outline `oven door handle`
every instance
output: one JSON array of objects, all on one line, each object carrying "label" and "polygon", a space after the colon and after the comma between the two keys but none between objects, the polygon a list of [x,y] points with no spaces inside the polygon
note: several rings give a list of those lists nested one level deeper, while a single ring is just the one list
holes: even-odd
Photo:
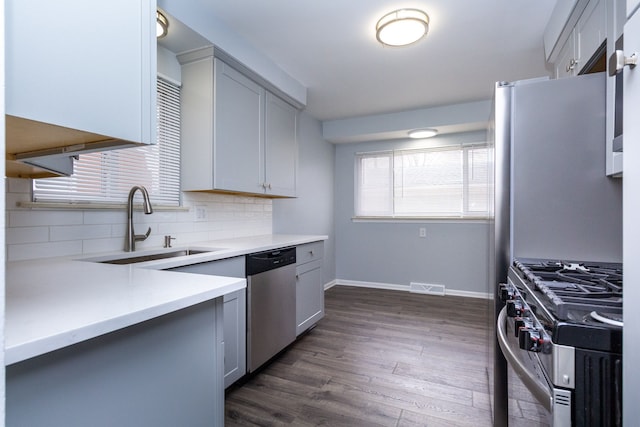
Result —
[{"label": "oven door handle", "polygon": [[550,390],[546,387],[524,366],[522,362],[512,350],[508,343],[506,335],[506,307],[504,307],[499,314],[497,322],[497,339],[505,358],[510,365],[523,382],[525,386],[529,389],[534,397],[544,406],[547,411],[552,411],[553,397]]}]

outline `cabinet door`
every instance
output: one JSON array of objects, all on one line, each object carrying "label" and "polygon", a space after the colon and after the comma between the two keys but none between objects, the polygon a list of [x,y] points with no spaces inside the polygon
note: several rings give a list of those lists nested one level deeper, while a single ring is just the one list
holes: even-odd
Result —
[{"label": "cabinet door", "polygon": [[263,88],[220,60],[215,59],[214,118],[214,188],[222,190],[255,193],[263,193],[264,159],[263,109],[265,92]]},{"label": "cabinet door", "polygon": [[156,0],[113,0],[98,2],[79,0],[52,1],[44,0],[7,0],[5,5],[6,41],[6,114],[135,142],[155,143],[156,57],[155,19]]},{"label": "cabinet door", "polygon": [[579,59],[579,69],[583,68],[598,49],[605,39],[606,35],[606,21],[605,0],[591,0],[579,20],[576,26],[577,56]]},{"label": "cabinet door", "polygon": [[225,389],[246,374],[246,290],[243,289],[232,293],[224,295],[223,313],[224,317],[224,385]]},{"label": "cabinet door", "polygon": [[578,65],[576,61],[575,40],[575,34],[572,32],[562,48],[555,64],[555,70],[556,78],[570,77],[576,75]]},{"label": "cabinet door", "polygon": [[297,110],[292,106],[271,93],[267,92],[266,97],[265,142],[265,182],[267,186],[266,190],[267,194],[283,196],[295,196],[296,190],[297,154],[297,140],[296,136]]},{"label": "cabinet door", "polygon": [[296,272],[297,283],[296,288],[296,335],[299,335],[318,322],[324,315],[324,288],[322,280],[322,261],[318,260],[301,265],[297,267]]}]

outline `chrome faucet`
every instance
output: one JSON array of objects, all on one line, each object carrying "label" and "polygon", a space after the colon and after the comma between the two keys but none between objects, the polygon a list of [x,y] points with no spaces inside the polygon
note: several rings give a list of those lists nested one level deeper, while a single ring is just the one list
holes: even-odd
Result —
[{"label": "chrome faucet", "polygon": [[128,220],[126,237],[124,250],[127,252],[135,251],[135,241],[144,241],[150,234],[151,230],[150,226],[144,235],[136,235],[134,231],[133,220],[133,202],[134,194],[137,190],[141,191],[143,198],[143,207],[145,215],[153,213],[148,193],[145,187],[141,186],[135,186],[131,188],[128,196],[127,211]]}]

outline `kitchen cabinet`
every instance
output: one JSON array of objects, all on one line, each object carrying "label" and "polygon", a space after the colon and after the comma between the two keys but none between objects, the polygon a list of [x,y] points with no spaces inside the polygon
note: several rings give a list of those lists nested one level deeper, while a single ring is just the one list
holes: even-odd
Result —
[{"label": "kitchen cabinet", "polygon": [[221,352],[222,316],[221,298],[217,298],[63,348],[7,366],[6,371],[6,423],[10,426],[177,426],[224,426],[224,391],[222,383],[222,356]]},{"label": "kitchen cabinet", "polygon": [[264,181],[267,194],[292,197],[296,195],[297,158],[298,158],[296,137],[297,125],[297,109],[268,91],[266,95],[265,124],[265,174]]},{"label": "kitchen cabinet", "polygon": [[[225,389],[246,374],[246,290],[242,289],[223,296],[223,319],[224,331],[223,335],[224,361],[224,383]],[[245,258],[243,256],[178,267],[169,269],[173,271],[200,274],[236,277],[245,277]]]},{"label": "kitchen cabinet", "polygon": [[561,49],[556,62],[554,66],[555,70],[555,78],[561,78],[573,76],[577,74],[576,50],[575,35],[574,31],[572,31],[569,36],[564,45]]},{"label": "kitchen cabinet", "polygon": [[324,317],[324,286],[322,276],[322,262],[324,251],[324,245],[323,240],[302,245],[296,247],[296,334],[299,335],[306,331]]},{"label": "kitchen cabinet", "polygon": [[213,191],[262,195],[273,197],[295,197],[297,158],[296,123],[297,119],[297,109],[267,90],[250,77],[214,56],[214,48],[210,47],[178,56],[182,66],[182,107],[183,111],[182,144],[182,183],[184,191]]},{"label": "kitchen cabinet", "polygon": [[582,14],[575,28],[578,53],[578,58],[580,69],[589,65],[589,61],[606,39],[607,19],[606,15],[605,0],[591,0]]},{"label": "kitchen cabinet", "polygon": [[[155,26],[156,0],[93,2],[69,0],[62,3],[43,0],[7,0],[5,13],[6,33],[6,152],[9,159],[38,159],[32,163],[59,164],[57,157],[65,157],[87,151],[95,151],[141,144],[153,144],[156,140],[156,47]],[[18,162],[10,162],[7,167],[8,176],[31,176],[43,171]]]},{"label": "kitchen cabinet", "polygon": [[224,327],[224,386],[227,388],[245,375],[246,371],[246,290],[242,289],[225,295],[223,299]]},{"label": "kitchen cabinet", "polygon": [[556,79],[576,75],[587,66],[605,40],[607,25],[606,0],[592,0],[586,1],[582,0],[577,2],[556,42],[556,46],[552,51],[549,58],[553,65]]}]

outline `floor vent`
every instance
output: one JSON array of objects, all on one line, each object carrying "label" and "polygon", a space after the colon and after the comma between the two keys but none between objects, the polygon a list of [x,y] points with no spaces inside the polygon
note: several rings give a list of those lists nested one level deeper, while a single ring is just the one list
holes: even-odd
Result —
[{"label": "floor vent", "polygon": [[410,282],[410,293],[416,293],[434,295],[445,296],[445,286],[438,284],[428,284],[424,283]]}]

